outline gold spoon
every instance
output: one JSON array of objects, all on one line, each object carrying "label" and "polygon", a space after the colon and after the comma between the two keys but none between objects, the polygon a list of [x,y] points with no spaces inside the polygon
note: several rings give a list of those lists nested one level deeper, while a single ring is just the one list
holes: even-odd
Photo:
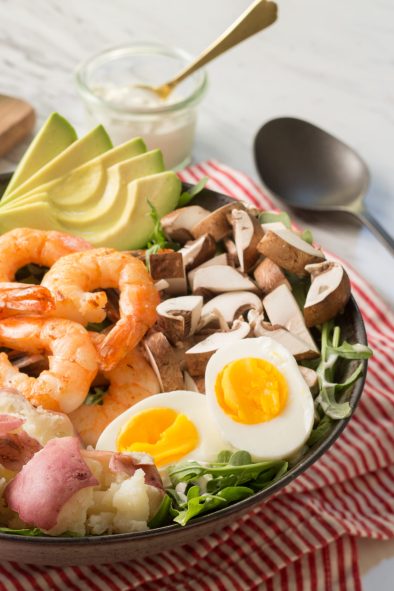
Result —
[{"label": "gold spoon", "polygon": [[152,92],[159,96],[160,99],[165,100],[179,83],[203,66],[229,49],[246,39],[274,23],[277,18],[277,6],[275,2],[264,0],[255,0],[247,10],[215,41],[196,58],[192,63],[187,66],[175,77],[171,80],[159,86],[153,86],[146,84],[136,84],[135,87],[141,88]]}]

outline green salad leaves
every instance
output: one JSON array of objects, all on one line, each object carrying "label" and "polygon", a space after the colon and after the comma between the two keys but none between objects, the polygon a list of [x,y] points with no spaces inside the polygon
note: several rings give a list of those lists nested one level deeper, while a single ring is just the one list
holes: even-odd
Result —
[{"label": "green salad leaves", "polygon": [[171,484],[166,488],[166,493],[158,511],[148,525],[152,528],[159,527],[174,522],[185,526],[192,518],[219,509],[246,498],[271,485],[287,471],[289,464],[285,461],[275,461],[253,462],[249,453],[245,451],[232,452],[224,449],[219,455],[216,462],[207,464],[193,461],[177,464],[169,468],[169,476]]},{"label": "green salad leaves", "polygon": [[347,390],[362,375],[363,363],[359,364],[348,379],[342,383],[338,383],[334,382],[335,368],[337,361],[341,358],[349,360],[361,360],[368,359],[372,354],[372,350],[368,347],[364,345],[358,344],[353,345],[345,341],[340,345],[340,326],[334,326],[334,321],[326,322],[322,327],[321,340],[321,359],[316,371],[318,376],[319,386],[319,393],[316,401],[326,415],[332,419],[342,419],[348,417],[351,413],[351,407],[348,401],[338,401],[336,395]]},{"label": "green salad leaves", "polygon": [[189,203],[192,199],[204,189],[208,181],[208,177],[202,177],[197,184],[193,186],[187,191],[182,192],[179,199],[177,208],[183,207]]}]

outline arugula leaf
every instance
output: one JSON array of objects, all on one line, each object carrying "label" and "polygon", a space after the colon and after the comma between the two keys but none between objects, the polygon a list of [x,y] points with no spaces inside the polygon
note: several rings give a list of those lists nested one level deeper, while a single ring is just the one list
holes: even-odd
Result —
[{"label": "arugula leaf", "polygon": [[205,494],[191,498],[188,502],[186,509],[179,511],[179,514],[173,520],[181,525],[186,525],[193,517],[224,507],[227,503],[226,499],[219,497],[221,496],[206,494]]},{"label": "arugula leaf", "polygon": [[313,237],[312,232],[308,229],[307,229],[303,231],[300,237],[306,242],[311,245],[313,244]]},{"label": "arugula leaf", "polygon": [[[232,503],[248,497],[258,490],[262,490],[280,478],[288,470],[288,463],[284,461],[266,461],[253,463],[251,456],[248,452],[240,450],[235,452],[224,450],[219,453],[216,463],[202,463],[191,461],[169,467],[169,475],[172,485],[166,489],[167,499],[163,501],[158,513],[150,523],[150,527],[156,527],[160,524],[167,523],[171,516],[176,523],[184,525],[197,516],[226,506]],[[178,494],[176,488],[182,483],[187,494]]]},{"label": "arugula leaf", "polygon": [[194,197],[204,189],[208,181],[208,177],[203,177],[197,184],[192,187],[187,191],[181,193],[178,203],[177,208],[183,207],[189,203]]},{"label": "arugula leaf", "polygon": [[255,492],[251,488],[242,486],[230,486],[224,488],[217,493],[217,497],[218,496],[224,499],[229,502],[236,502],[252,495]]},{"label": "arugula leaf", "polygon": [[351,344],[345,341],[340,346],[340,328],[331,321],[322,325],[321,348],[321,360],[316,370],[317,372],[319,384],[319,394],[316,400],[326,415],[333,419],[342,419],[348,417],[351,413],[352,409],[348,401],[341,402],[336,400],[336,393],[344,391],[354,383],[362,373],[362,364],[360,364],[348,379],[342,383],[334,383],[335,364],[339,358],[352,359],[368,359],[372,354],[372,350],[364,345],[358,344]]},{"label": "arugula leaf", "polygon": [[284,211],[277,212],[265,211],[259,214],[259,220],[261,224],[269,223],[282,222],[286,228],[291,229],[291,222],[289,214]]},{"label": "arugula leaf", "polygon": [[106,395],[108,391],[108,387],[102,388],[104,387],[92,387],[89,392],[84,402],[85,405],[98,405],[102,406],[104,402],[104,398]]},{"label": "arugula leaf", "polygon": [[218,454],[216,462],[219,463],[224,463],[224,464],[228,463],[232,455],[232,452],[229,450],[223,450]]},{"label": "arugula leaf", "polygon": [[158,510],[148,523],[148,527],[151,528],[161,527],[170,523],[174,517],[178,516],[178,511],[173,509],[171,497],[167,494],[165,494]]},{"label": "arugula leaf", "polygon": [[154,228],[151,235],[148,245],[160,245],[164,248],[167,241],[164,231],[161,224],[161,220],[156,208],[151,201],[147,200],[151,210],[150,215],[154,223]]},{"label": "arugula leaf", "polygon": [[373,354],[372,350],[368,347],[364,345],[360,344],[351,344],[345,341],[339,346],[332,346],[328,345],[327,350],[328,354],[334,354],[340,357],[347,359],[369,359]]},{"label": "arugula leaf", "polygon": [[324,438],[328,434],[331,429],[332,423],[333,423],[333,419],[327,415],[324,415],[320,420],[318,424],[312,431],[307,441],[307,445],[310,447],[314,445],[318,441]]},{"label": "arugula leaf", "polygon": [[147,244],[146,254],[145,252],[146,266],[150,272],[150,255],[155,254],[163,249],[170,248],[177,251],[180,247],[178,243],[168,242],[161,224],[161,220],[156,208],[148,199],[148,203],[151,209],[150,214],[151,217],[154,222],[154,228],[151,235],[150,239]]},{"label": "arugula leaf", "polygon": [[234,466],[240,466],[245,465],[252,464],[252,458],[249,452],[245,451],[235,451],[230,457],[228,461],[228,464]]},{"label": "arugula leaf", "polygon": [[[48,537],[52,537],[45,533],[39,528],[30,528],[16,529],[5,527],[0,527],[0,533],[3,533],[23,536],[34,537],[39,536]],[[58,536],[62,537],[81,537],[80,535],[73,532],[66,531]]]},{"label": "arugula leaf", "polygon": [[3,533],[18,535],[23,536],[35,537],[38,536],[45,536],[44,532],[38,528],[33,528],[15,529],[4,527],[0,527],[0,532]]}]

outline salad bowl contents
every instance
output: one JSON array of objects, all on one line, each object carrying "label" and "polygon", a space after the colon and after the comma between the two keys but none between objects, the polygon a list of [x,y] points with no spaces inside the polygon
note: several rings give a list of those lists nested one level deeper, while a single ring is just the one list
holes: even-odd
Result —
[{"label": "salad bowl contents", "polygon": [[140,138],[113,149],[103,127],[78,140],[69,124],[58,115],[51,115],[12,177],[0,202],[0,504],[0,549],[11,560],[16,548],[24,560],[55,564],[101,562],[159,551],[166,536],[174,543],[186,542],[232,520],[290,482],[324,452],[344,428],[361,394],[367,359],[370,355],[361,318],[351,295],[349,278],[341,264],[327,260],[308,232],[295,231],[286,213],[260,211],[205,189],[203,182],[193,187],[182,186],[175,173],[164,171],[160,151],[147,152]]}]

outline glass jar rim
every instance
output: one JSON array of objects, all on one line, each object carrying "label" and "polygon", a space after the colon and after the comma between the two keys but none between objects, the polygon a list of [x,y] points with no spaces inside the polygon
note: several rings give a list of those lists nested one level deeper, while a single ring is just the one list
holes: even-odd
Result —
[{"label": "glass jar rim", "polygon": [[167,113],[181,110],[189,107],[199,102],[205,93],[208,82],[207,75],[204,70],[200,70],[196,73],[190,76],[195,78],[200,77],[200,80],[192,93],[178,101],[167,104],[151,107],[142,106],[127,108],[119,107],[94,93],[86,80],[89,70],[97,68],[106,63],[128,55],[132,56],[139,55],[162,55],[170,57],[177,57],[182,59],[187,63],[191,62],[193,58],[190,54],[182,49],[172,46],[156,43],[137,42],[132,44],[122,45],[107,49],[91,57],[84,61],[76,68],[75,77],[78,89],[83,97],[120,115],[147,115]]}]

